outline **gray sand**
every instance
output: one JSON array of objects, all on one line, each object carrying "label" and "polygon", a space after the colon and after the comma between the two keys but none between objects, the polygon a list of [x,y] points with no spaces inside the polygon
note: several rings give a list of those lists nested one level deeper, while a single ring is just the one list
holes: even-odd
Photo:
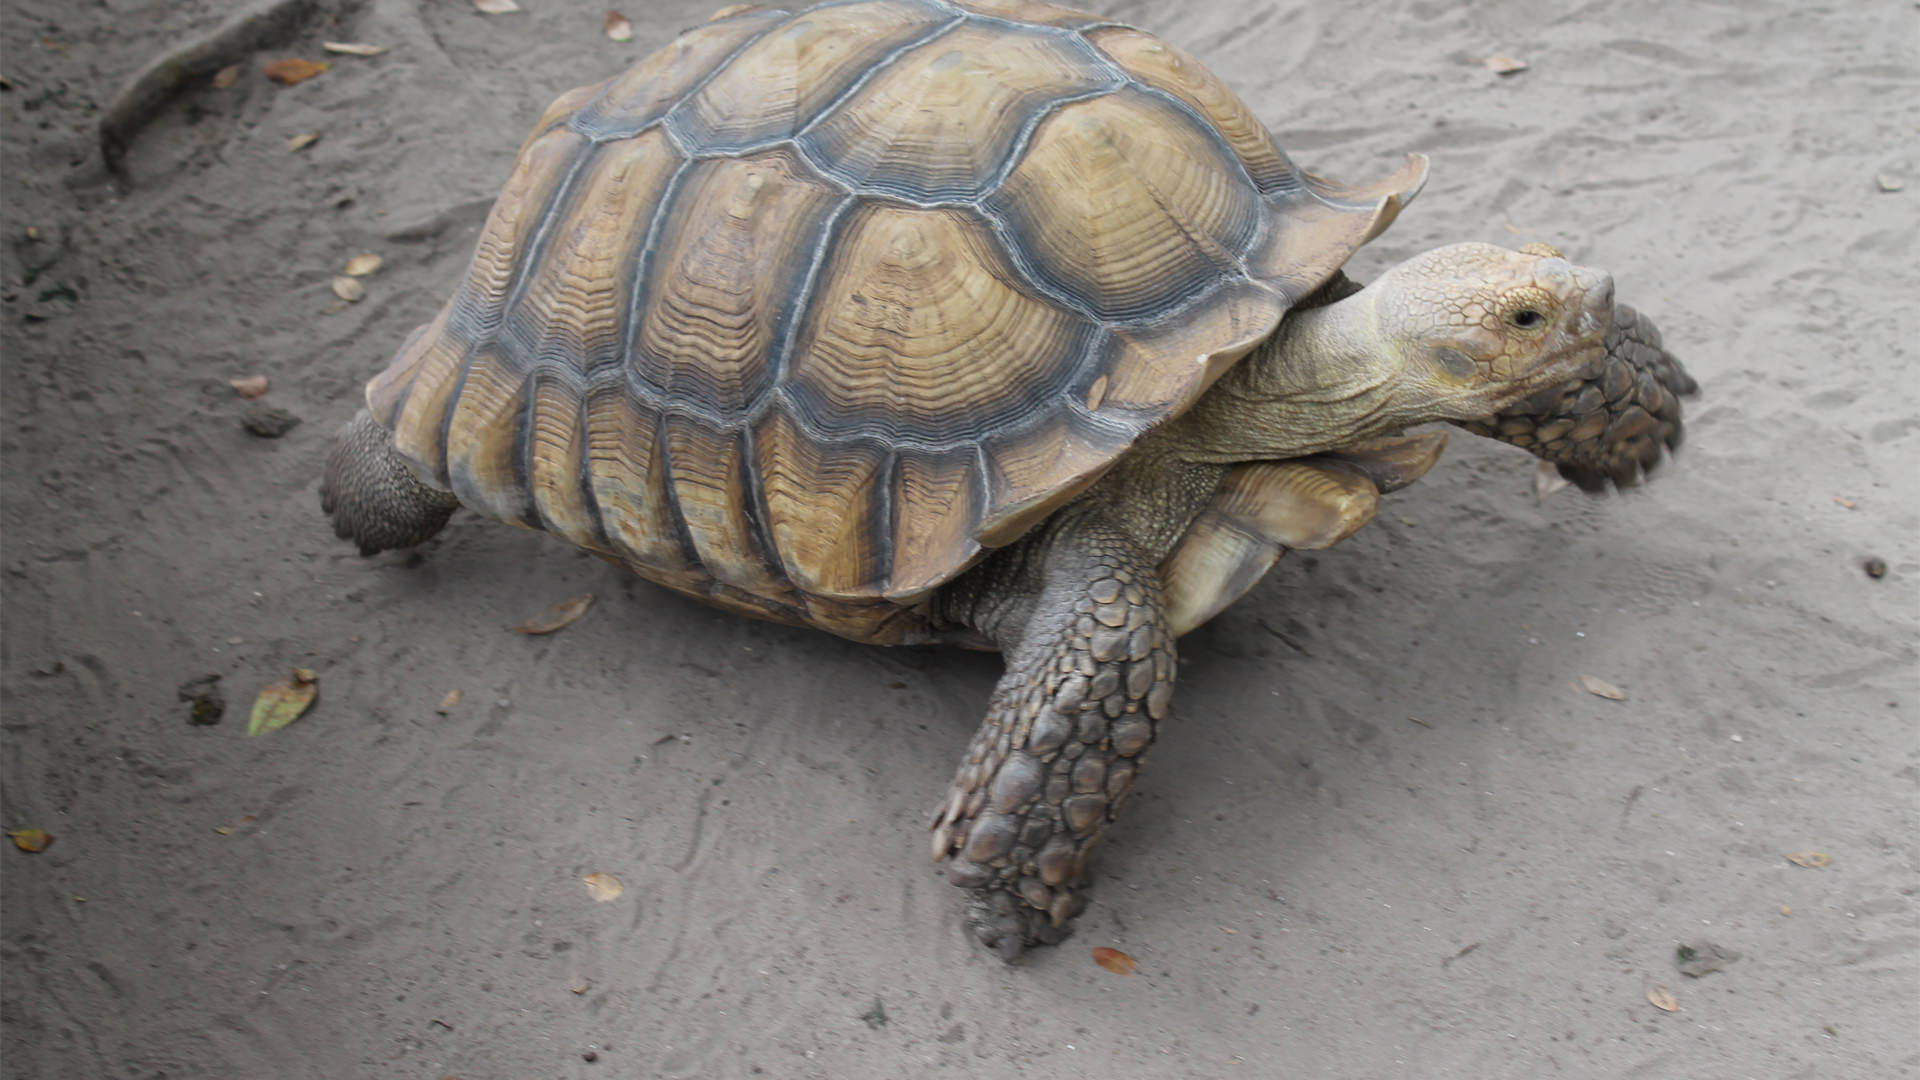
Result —
[{"label": "gray sand", "polygon": [[[521,0],[526,14],[483,18],[463,0],[372,0],[352,20],[255,59],[235,88],[190,92],[139,137],[126,193],[104,182],[87,132],[119,81],[168,43],[217,25],[227,4],[14,0],[4,19],[4,555],[4,824],[58,835],[40,856],[4,849],[4,1073],[10,1077],[901,1077],[927,1070],[976,1077],[1891,1077],[1920,1071],[1916,674],[1919,572],[1920,10],[1905,2],[1231,3],[1098,5],[1206,56],[1310,169],[1362,180],[1424,150],[1435,179],[1400,222],[1355,262],[1360,277],[1442,241],[1551,242],[1616,274],[1621,297],[1650,311],[1704,384],[1680,462],[1631,497],[1533,499],[1525,454],[1458,436],[1444,465],[1339,549],[1288,560],[1242,604],[1186,641],[1177,719],[1097,865],[1095,903],[1070,943],[1009,970],[961,938],[956,896],[925,858],[924,826],[998,674],[992,656],[869,648],[715,613],[540,536],[462,515],[423,552],[362,559],[328,533],[314,495],[319,461],[366,379],[451,288],[523,130],[558,91],[609,74],[705,16],[708,0],[625,1],[635,41],[606,41],[600,0]],[[296,664],[319,672],[320,704],[286,731],[246,738],[248,702]],[[260,60],[318,53],[323,38],[389,45],[291,89],[265,82]],[[260,373],[301,424],[278,441],[247,434],[229,377]],[[559,636],[531,639],[507,628],[581,591],[599,602]],[[230,704],[220,725],[192,726],[176,687],[215,673]],[[385,257],[360,304],[338,303],[328,280],[357,253]],[[1741,959],[1697,980],[1676,971],[1676,945],[1717,943]],[[1139,958],[1126,979],[1093,964],[1095,945]],[[625,895],[596,904],[580,878],[614,873]],[[1474,61],[1497,51],[1532,65],[1502,78]],[[1618,703],[1575,688],[1590,673],[1628,692]],[[1678,997],[1674,1014],[1647,1003],[1654,983]],[[1831,855],[1825,870],[1789,864],[1804,849]]]}]

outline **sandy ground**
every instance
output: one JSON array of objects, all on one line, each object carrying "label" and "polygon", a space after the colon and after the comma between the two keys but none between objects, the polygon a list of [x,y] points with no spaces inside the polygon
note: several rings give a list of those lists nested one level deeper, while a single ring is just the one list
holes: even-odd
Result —
[{"label": "sandy ground", "polygon": [[[4,123],[4,824],[58,835],[44,854],[3,853],[6,1077],[899,1077],[925,1070],[975,1077],[1891,1077],[1920,1071],[1916,677],[1920,578],[1920,320],[1920,11],[1907,2],[1235,3],[1097,5],[1209,57],[1310,168],[1360,179],[1425,150],[1436,177],[1409,214],[1357,261],[1361,277],[1436,242],[1548,240],[1616,273],[1622,296],[1653,313],[1704,384],[1681,462],[1632,498],[1533,500],[1526,456],[1459,436],[1448,462],[1340,549],[1289,561],[1242,604],[1186,641],[1178,718],[1098,866],[1095,903],[1069,944],[1010,970],[961,939],[957,898],[926,861],[923,828],[998,674],[992,656],[869,648],[713,613],[542,537],[462,515],[423,552],[360,559],[327,531],[314,494],[323,449],[369,376],[454,282],[521,133],[555,93],[614,71],[705,16],[704,2],[633,3],[634,41],[606,41],[600,1],[522,0],[526,14],[482,18],[463,1],[381,0],[270,55],[316,55],[323,38],[389,45],[290,89],[258,75],[181,98],[135,144],[129,190],[106,183],[88,134],[101,103],[157,49],[219,23],[226,4],[17,0],[4,17]],[[284,732],[246,738],[247,703],[296,664],[319,671],[320,705]],[[229,377],[260,373],[301,424],[278,441],[247,434]],[[507,629],[558,598],[597,594],[585,620],[549,639]],[[226,720],[195,727],[175,688],[220,674]],[[357,253],[385,257],[360,304],[337,303],[328,280]],[[1709,942],[1742,956],[1698,980],[1675,970],[1676,946]],[[1093,945],[1139,958],[1129,979],[1094,966]],[[626,894],[596,904],[580,879],[612,872]],[[1498,50],[1532,65],[1503,79],[1473,61]],[[1574,688],[1584,673],[1626,689],[1619,703]],[[1648,1004],[1651,985],[1671,987],[1678,1013]],[[1804,849],[1831,855],[1825,870],[1789,864]]]}]

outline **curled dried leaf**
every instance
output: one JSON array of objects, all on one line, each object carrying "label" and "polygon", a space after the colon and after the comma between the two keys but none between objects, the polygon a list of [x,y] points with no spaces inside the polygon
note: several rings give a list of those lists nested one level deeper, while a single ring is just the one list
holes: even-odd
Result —
[{"label": "curled dried leaf", "polygon": [[585,876],[582,880],[587,885],[591,897],[597,902],[609,902],[623,895],[624,887],[617,877],[609,873],[597,872]]},{"label": "curled dried leaf", "polygon": [[1832,864],[1832,857],[1826,853],[1815,851],[1801,851],[1787,854],[1786,859],[1795,865],[1811,869],[1824,869]]},{"label": "curled dried leaf", "polygon": [[1094,962],[1105,970],[1118,975],[1131,975],[1136,967],[1136,960],[1125,952],[1109,947],[1094,947],[1091,952]]},{"label": "curled dried leaf", "polygon": [[363,57],[370,57],[380,55],[387,51],[387,47],[379,45],[342,42],[323,42],[322,49],[329,53],[342,54]]},{"label": "curled dried leaf", "polygon": [[251,375],[228,379],[230,385],[240,397],[250,400],[257,399],[267,393],[269,388],[269,382],[266,376],[262,375]]},{"label": "curled dried leaf", "polygon": [[462,691],[457,688],[447,692],[436,707],[435,712],[442,716],[449,715],[458,705],[462,698]]},{"label": "curled dried leaf", "polygon": [[1675,1012],[1679,1010],[1680,1006],[1677,998],[1671,990],[1663,984],[1655,984],[1650,986],[1646,992],[1646,998],[1651,1005],[1666,1012]]},{"label": "curled dried leaf", "polygon": [[1591,694],[1615,701],[1623,701],[1627,699],[1627,694],[1616,686],[1590,674],[1580,676],[1580,685],[1582,689]]},{"label": "curled dried leaf", "polygon": [[36,827],[9,831],[8,836],[19,850],[30,854],[42,852],[53,842],[54,836]]},{"label": "curled dried leaf", "polygon": [[473,4],[476,10],[483,14],[500,14],[515,13],[521,10],[515,0],[473,0]]},{"label": "curled dried leaf", "polygon": [[317,133],[302,133],[289,137],[286,141],[285,145],[288,152],[296,152],[306,149],[318,141],[321,136]]},{"label": "curled dried leaf", "polygon": [[358,277],[370,275],[379,269],[383,262],[381,255],[369,253],[355,256],[348,260],[344,268],[344,273],[349,276]]},{"label": "curled dried leaf", "polygon": [[310,669],[296,668],[288,682],[271,684],[260,692],[252,708],[248,729],[248,736],[255,736],[284,727],[303,715],[317,698],[317,676]]},{"label": "curled dried leaf", "polygon": [[211,78],[210,85],[216,89],[228,89],[235,85],[241,76],[242,70],[241,65],[235,64],[221,69]]},{"label": "curled dried leaf", "polygon": [[341,299],[350,303],[360,301],[366,297],[366,287],[354,278],[342,275],[337,275],[332,280],[331,286],[333,293]]},{"label": "curled dried leaf", "polygon": [[553,633],[573,623],[586,613],[593,602],[594,594],[586,593],[555,603],[527,622],[514,628],[518,632],[533,635]]},{"label": "curled dried leaf", "polygon": [[609,10],[606,14],[604,22],[604,27],[607,37],[616,42],[630,42],[633,37],[633,26],[627,17],[616,11]]},{"label": "curled dried leaf", "polygon": [[1486,69],[1498,75],[1505,76],[1512,75],[1527,70],[1529,66],[1526,61],[1504,54],[1495,54],[1484,58],[1481,62]]},{"label": "curled dried leaf", "polygon": [[319,62],[298,58],[289,58],[267,62],[263,67],[263,73],[270,81],[287,86],[294,85],[312,78],[328,70],[330,65],[324,62]]}]

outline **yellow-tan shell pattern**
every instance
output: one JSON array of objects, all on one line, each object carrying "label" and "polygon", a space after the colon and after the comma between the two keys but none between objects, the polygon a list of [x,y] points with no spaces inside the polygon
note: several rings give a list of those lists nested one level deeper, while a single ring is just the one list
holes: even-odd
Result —
[{"label": "yellow-tan shell pattern", "polygon": [[1147,430],[1180,411],[1388,221],[1423,178],[1420,160],[1373,186],[1342,189],[1297,171],[1248,108],[1195,59],[1147,34],[1055,5],[1014,0],[854,0],[796,10],[729,9],[612,79],[568,93],[548,109],[521,150],[455,295],[367,387],[367,405],[423,476],[489,516],[558,534],[672,587],[751,613],[877,641],[921,640],[932,631],[921,600],[993,547],[1009,542],[1097,478]]}]

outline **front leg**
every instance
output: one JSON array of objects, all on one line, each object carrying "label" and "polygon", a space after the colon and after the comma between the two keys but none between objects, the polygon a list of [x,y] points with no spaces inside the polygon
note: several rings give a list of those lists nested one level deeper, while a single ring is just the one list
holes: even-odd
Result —
[{"label": "front leg", "polygon": [[1153,564],[1124,533],[1091,516],[1044,525],[1013,551],[956,583],[956,612],[1001,645],[1008,666],[945,802],[932,821],[934,858],[946,861],[949,881],[969,890],[969,928],[977,938],[1010,962],[1035,943],[1055,943],[1068,935],[1068,922],[1084,908],[1088,860],[1109,822],[1116,817],[1168,712],[1176,671],[1174,642],[1167,630],[1161,583]]}]

